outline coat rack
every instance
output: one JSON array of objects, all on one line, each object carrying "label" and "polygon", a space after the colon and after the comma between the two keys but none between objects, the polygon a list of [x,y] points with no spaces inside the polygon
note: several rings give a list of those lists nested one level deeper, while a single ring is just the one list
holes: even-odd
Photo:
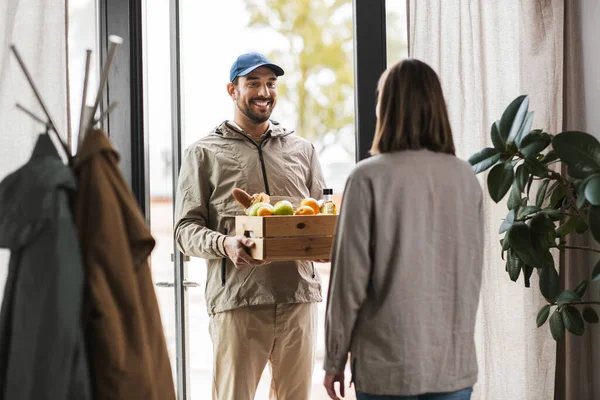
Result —
[{"label": "coat rack", "polygon": [[[86,50],[86,60],[84,78],[82,104],[80,112],[80,120],[78,136],[78,144],[81,144],[86,132],[87,132],[114,110],[117,104],[116,102],[111,103],[107,109],[97,119],[95,116],[103,97],[104,89],[108,81],[108,75],[115,57],[118,46],[123,43],[123,38],[111,34],[108,39],[110,44],[107,60],[104,64],[99,86],[97,90],[93,107],[86,106],[86,101],[89,77],[91,56],[91,50]],[[72,153],[61,137],[44,101],[28,69],[14,43],[10,48],[17,59],[18,63],[35,95],[36,98],[46,117],[45,121],[30,110],[17,103],[15,106],[36,121],[46,126],[47,131],[54,133],[61,145],[62,149],[66,154],[70,164],[72,160]]]},{"label": "coat rack", "polygon": [[71,163],[72,159],[71,153],[59,134],[55,124],[36,85],[35,84],[31,75],[15,45],[11,45],[10,47],[18,62],[18,63],[35,95],[36,98],[43,111],[46,116],[46,122],[41,118],[36,116],[34,113],[17,103],[17,107],[35,120],[44,124],[48,132],[53,132],[59,141],[69,163]]},{"label": "coat rack", "polygon": [[111,35],[108,39],[110,45],[106,61],[104,65],[98,89],[96,95],[94,105],[90,108],[86,110],[86,106],[84,106],[87,93],[87,85],[89,73],[89,58],[91,52],[87,54],[83,93],[82,112],[80,121],[88,120],[83,130],[80,129],[84,126],[81,121],[80,123],[79,139],[77,143],[81,144],[87,132],[100,121],[106,117],[116,106],[116,103],[111,103],[106,111],[102,113],[96,120],[95,116],[103,97],[103,92],[108,80],[108,75],[116,54],[118,46],[123,43],[123,39],[119,36]]}]

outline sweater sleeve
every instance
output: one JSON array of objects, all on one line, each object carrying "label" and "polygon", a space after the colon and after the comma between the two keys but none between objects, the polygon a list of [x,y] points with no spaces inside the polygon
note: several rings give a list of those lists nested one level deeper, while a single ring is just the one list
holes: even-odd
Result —
[{"label": "sweater sleeve", "polygon": [[332,252],[332,269],[327,304],[325,329],[326,351],[324,369],[327,373],[336,374],[343,372],[347,359],[353,332],[358,313],[367,295],[367,289],[372,264],[370,248],[371,238],[371,223],[372,201],[368,183],[359,177],[351,176],[346,184]]},{"label": "sweater sleeve", "polygon": [[226,236],[207,227],[208,215],[208,202],[211,196],[210,184],[208,176],[209,166],[202,152],[195,149],[188,149],[183,158],[178,180],[175,213],[175,224],[174,235],[178,247],[185,255],[209,259],[214,259],[227,257],[224,246]]}]

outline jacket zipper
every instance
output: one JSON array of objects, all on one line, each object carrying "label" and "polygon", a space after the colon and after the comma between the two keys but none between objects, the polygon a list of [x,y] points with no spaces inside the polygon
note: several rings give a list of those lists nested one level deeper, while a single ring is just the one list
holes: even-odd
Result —
[{"label": "jacket zipper", "polygon": [[[227,257],[226,257],[222,259],[221,274],[221,279],[222,287],[224,287],[226,282],[226,277],[227,261]],[[226,227],[224,230],[224,234],[226,235],[228,234],[228,230]]]},{"label": "jacket zipper", "polygon": [[260,159],[262,173],[265,187],[265,194],[270,195],[269,185],[268,182],[265,163],[262,148],[265,143],[271,138],[269,137],[265,138],[259,146],[250,138],[244,134],[234,130],[237,133],[241,135],[248,141],[254,145],[257,149],[259,154],[259,161]]},{"label": "jacket zipper", "polygon": [[271,138],[265,138],[261,143],[259,147],[257,144],[257,148],[259,153],[259,157],[261,164],[263,178],[265,186],[265,193],[270,196],[270,192],[267,178],[266,169],[266,168],[263,155],[262,147],[266,141],[267,141]]}]

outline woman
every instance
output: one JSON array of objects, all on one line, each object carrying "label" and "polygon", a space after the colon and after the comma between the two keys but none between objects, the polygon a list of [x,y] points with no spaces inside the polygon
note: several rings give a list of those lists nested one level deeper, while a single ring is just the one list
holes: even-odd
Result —
[{"label": "woman", "polygon": [[386,70],[380,81],[376,132],[371,151],[372,157],[358,164],[347,180],[332,256],[332,274],[329,289],[326,320],[325,386],[331,399],[338,399],[333,383],[340,382],[339,395],[344,396],[344,368],[350,352],[352,376],[359,400],[469,399],[477,377],[474,331],[481,281],[483,258],[483,233],[482,190],[470,166],[457,158],[442,90],[437,75],[427,64],[414,59],[408,59]]}]

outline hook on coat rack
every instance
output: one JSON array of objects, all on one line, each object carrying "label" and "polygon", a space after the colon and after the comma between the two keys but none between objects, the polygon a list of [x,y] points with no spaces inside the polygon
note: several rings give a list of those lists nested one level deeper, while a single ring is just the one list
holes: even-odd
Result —
[{"label": "hook on coat rack", "polygon": [[56,137],[61,146],[56,148],[58,152],[64,152],[63,156],[70,165],[72,161],[72,156],[68,146],[62,139],[43,99],[40,92],[33,79],[19,52],[13,43],[10,48],[17,60],[19,65],[25,76],[34,94],[46,117],[46,121],[36,115],[31,111],[19,104],[16,105],[18,109],[24,112],[36,121],[45,125],[45,133],[53,132]]},{"label": "hook on coat rack", "polygon": [[88,84],[90,71],[91,56],[92,50],[88,49],[86,51],[86,59],[84,76],[83,91],[81,104],[79,124],[78,135],[78,149],[81,144],[83,136],[83,132],[85,125],[84,119],[87,114],[86,109],[86,104]]},{"label": "hook on coat rack", "polygon": [[[123,43],[123,39],[119,36],[111,35],[108,39],[110,45],[106,61],[104,65],[100,81],[99,87],[98,87],[93,107],[89,111],[89,118],[84,130],[80,132],[80,138],[83,138],[87,131],[91,129],[95,124],[106,116],[110,112],[114,109],[114,103],[109,106],[107,111],[101,115],[98,119],[94,118],[102,100],[105,87],[108,81],[108,75],[114,60],[118,46]],[[88,89],[84,87],[84,93]],[[84,111],[83,114],[87,114]]]},{"label": "hook on coat rack", "polygon": [[[37,87],[34,82],[32,77],[22,58],[15,45],[13,43],[10,47],[18,62],[21,69],[26,77],[29,84],[33,91],[38,102],[45,114],[48,122],[54,132],[60,137],[57,127],[48,110]],[[31,115],[28,111],[27,113]]]},{"label": "hook on coat rack", "polygon": [[22,104],[17,103],[16,106],[17,108],[29,116],[36,121],[43,125],[47,126],[51,125],[49,123],[45,121],[41,118],[36,115],[30,110],[21,105]]}]

